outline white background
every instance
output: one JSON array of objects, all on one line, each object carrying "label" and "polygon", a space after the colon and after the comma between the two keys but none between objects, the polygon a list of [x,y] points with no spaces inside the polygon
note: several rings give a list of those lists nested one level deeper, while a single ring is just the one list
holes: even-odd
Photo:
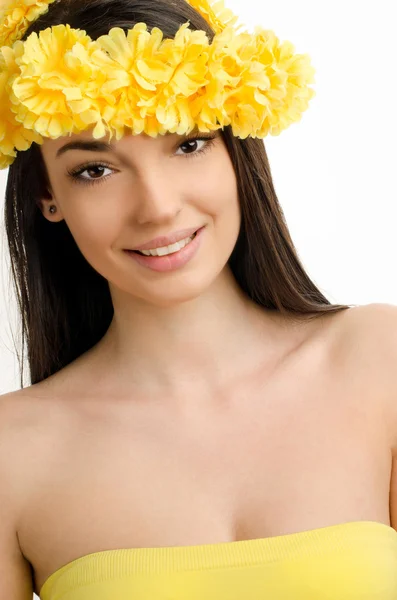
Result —
[{"label": "white background", "polygon": [[[396,189],[397,89],[396,83],[395,0],[333,0],[329,2],[314,0],[260,2],[256,0],[230,0],[226,3],[251,30],[257,24],[274,31],[281,41],[290,40],[298,53],[309,53],[317,72],[314,88],[317,93],[301,122],[293,125],[278,137],[265,139],[277,193],[286,215],[293,239],[306,269],[323,293],[333,302],[352,304],[379,302],[397,304],[396,266],[397,238],[395,234],[397,193]],[[1,215],[0,228],[2,233],[0,291],[0,394],[19,388],[18,367],[13,340],[18,335],[15,298],[9,283],[9,268],[4,241],[4,223]],[[7,170],[0,173],[0,197],[4,198]]]}]

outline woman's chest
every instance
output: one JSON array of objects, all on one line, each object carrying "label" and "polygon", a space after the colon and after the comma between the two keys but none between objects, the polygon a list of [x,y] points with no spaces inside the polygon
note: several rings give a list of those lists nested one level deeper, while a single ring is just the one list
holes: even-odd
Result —
[{"label": "woman's chest", "polygon": [[70,419],[66,428],[52,437],[51,450],[36,475],[19,533],[22,549],[34,568],[37,590],[50,574],[78,557],[102,550],[123,548],[192,545],[271,537],[356,520],[372,520],[389,524],[389,496],[391,457],[382,414],[369,399],[375,390],[353,378],[341,385],[341,381],[320,373],[311,376],[301,371],[301,378],[275,381],[273,385],[248,387],[237,394],[232,410],[192,414],[189,418],[166,418],[166,413],[159,413],[149,422],[144,413],[125,414],[124,418]]}]

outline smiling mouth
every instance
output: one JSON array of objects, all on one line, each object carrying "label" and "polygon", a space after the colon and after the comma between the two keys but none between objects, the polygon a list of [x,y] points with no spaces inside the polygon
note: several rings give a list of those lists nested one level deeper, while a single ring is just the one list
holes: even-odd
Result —
[{"label": "smiling mouth", "polygon": [[[176,253],[180,251],[191,243],[197,235],[197,234],[199,230],[198,230],[189,238],[189,242],[188,242],[182,247],[178,248],[175,250],[166,254],[167,255],[162,255],[154,254],[156,255],[149,254],[145,254],[141,251],[137,250],[127,250],[127,252],[132,252],[146,257],[153,256],[158,256],[158,257],[171,255]],[[152,250],[159,250],[159,248],[155,249]],[[175,244],[170,244],[171,246]]]}]

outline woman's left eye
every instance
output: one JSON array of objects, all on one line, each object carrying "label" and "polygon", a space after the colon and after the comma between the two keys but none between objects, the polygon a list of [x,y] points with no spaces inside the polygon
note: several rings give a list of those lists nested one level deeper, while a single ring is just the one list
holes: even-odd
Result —
[{"label": "woman's left eye", "polygon": [[[188,156],[188,157],[203,153],[208,149],[209,149],[211,145],[214,141],[216,136],[211,136],[209,137],[204,137],[188,139],[179,146],[180,149],[184,146],[191,150],[193,150],[184,156]],[[198,142],[204,142],[204,146],[196,152],[194,151],[196,146]],[[193,149],[192,147],[193,144]]]},{"label": "woman's left eye", "polygon": [[[94,177],[94,178],[82,176],[86,171],[88,173],[97,170],[103,171],[105,169],[113,170],[110,166],[105,163],[95,162],[97,163],[90,163],[73,170],[66,172],[73,182],[91,185],[93,184],[100,183],[107,180],[110,175],[103,177]],[[193,158],[203,154],[211,148],[215,141],[217,135],[215,134],[188,139],[181,143],[178,148],[184,148],[190,150],[187,154],[181,153],[187,158]],[[198,142],[204,142],[203,146],[197,150],[197,146]],[[175,154],[177,156],[181,156],[181,154]]]}]

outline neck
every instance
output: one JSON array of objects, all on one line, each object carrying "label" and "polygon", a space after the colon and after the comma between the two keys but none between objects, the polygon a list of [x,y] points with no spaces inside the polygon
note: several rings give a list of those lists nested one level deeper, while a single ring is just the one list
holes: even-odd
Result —
[{"label": "neck", "polygon": [[243,377],[249,377],[259,369],[273,366],[292,343],[292,337],[279,313],[263,309],[249,299],[237,284],[231,272],[225,271],[210,290],[198,297],[165,307],[143,302],[131,301],[131,297],[112,290],[114,309],[114,318],[107,333],[90,355],[92,379],[95,392],[101,396],[165,398],[187,404],[194,397],[212,397],[214,393],[231,386]]}]

